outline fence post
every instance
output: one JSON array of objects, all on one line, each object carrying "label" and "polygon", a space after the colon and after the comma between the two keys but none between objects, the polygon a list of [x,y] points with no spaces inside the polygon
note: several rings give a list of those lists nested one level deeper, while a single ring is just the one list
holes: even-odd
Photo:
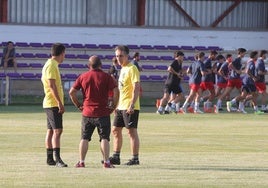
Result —
[{"label": "fence post", "polygon": [[9,104],[9,76],[6,76],[6,82],[5,95],[5,105],[8,106]]}]

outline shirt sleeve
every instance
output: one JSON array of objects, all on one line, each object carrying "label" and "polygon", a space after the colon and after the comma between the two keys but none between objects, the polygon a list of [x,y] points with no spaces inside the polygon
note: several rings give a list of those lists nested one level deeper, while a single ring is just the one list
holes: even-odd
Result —
[{"label": "shirt sleeve", "polygon": [[132,66],[134,67],[131,69],[131,77],[132,83],[140,82],[140,74],[136,66]]}]

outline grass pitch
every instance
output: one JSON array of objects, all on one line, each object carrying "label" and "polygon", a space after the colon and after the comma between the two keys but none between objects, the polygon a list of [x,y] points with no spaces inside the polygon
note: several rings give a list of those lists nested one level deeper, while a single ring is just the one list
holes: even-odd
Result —
[{"label": "grass pitch", "polygon": [[[139,132],[141,145],[140,152],[140,165],[130,167],[122,165],[118,166],[114,169],[103,169],[100,162],[101,158],[97,133],[95,133],[89,145],[89,149],[86,159],[86,169],[77,169],[73,167],[78,160],[78,146],[80,138],[80,130],[81,114],[71,106],[67,106],[67,110],[64,116],[64,132],[62,136],[61,150],[62,158],[70,167],[62,168],[50,167],[46,165],[46,153],[44,143],[46,128],[46,117],[40,106],[0,106],[0,187],[53,187],[57,188],[62,187],[123,187],[226,187],[268,187],[268,114],[260,115],[231,113],[215,114],[181,114],[159,115],[155,113],[156,108],[143,108],[140,113]],[[128,136],[124,133],[124,141],[121,156],[121,163],[127,162],[130,157]]]}]

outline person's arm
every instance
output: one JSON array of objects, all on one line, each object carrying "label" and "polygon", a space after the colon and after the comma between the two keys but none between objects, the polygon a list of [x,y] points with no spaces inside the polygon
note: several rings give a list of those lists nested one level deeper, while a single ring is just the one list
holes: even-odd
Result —
[{"label": "person's arm", "polygon": [[223,65],[218,71],[218,75],[222,76],[225,80],[228,80],[228,77],[224,74],[224,70],[222,69]]},{"label": "person's arm", "polygon": [[69,92],[69,95],[71,100],[75,107],[79,109],[81,112],[83,109],[83,105],[81,105],[78,99],[76,94],[78,90],[77,90],[74,88],[72,86]]},{"label": "person's arm", "polygon": [[266,75],[267,74],[267,70],[265,69],[265,65],[263,64],[259,64],[258,70],[257,74],[260,75]]},{"label": "person's arm", "polygon": [[50,79],[48,80],[49,86],[49,87],[53,95],[53,96],[57,102],[58,103],[59,113],[63,114],[65,111],[63,104],[59,96],[59,95],[56,85],[56,80],[54,79]]},{"label": "person's arm", "polygon": [[251,67],[247,67],[246,72],[246,74],[249,74],[247,75],[255,81],[257,81],[257,77],[256,77],[251,73],[250,68]]},{"label": "person's arm", "polygon": [[130,105],[128,109],[127,108],[127,113],[132,114],[134,111],[134,107],[135,103],[139,96],[140,88],[140,82],[137,82],[133,83],[133,86],[134,88],[132,96]]},{"label": "person's arm", "polygon": [[118,87],[115,87],[113,90],[113,99],[112,97],[113,103],[113,110],[117,108],[118,103],[119,99],[119,91]]}]

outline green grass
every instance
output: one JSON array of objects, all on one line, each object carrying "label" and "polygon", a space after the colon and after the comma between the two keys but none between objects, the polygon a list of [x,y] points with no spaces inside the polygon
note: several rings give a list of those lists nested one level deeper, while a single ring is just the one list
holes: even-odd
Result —
[{"label": "green grass", "polygon": [[[46,118],[41,106],[0,106],[0,187],[73,187],[176,187],[268,187],[268,115],[240,114],[236,113],[230,114],[181,114],[159,115],[155,114],[155,108],[143,108],[140,115],[139,132],[141,144],[140,153],[140,165],[130,167],[122,165],[118,166],[114,169],[103,169],[100,162],[101,158],[97,133],[95,132],[93,139],[90,143],[86,161],[86,169],[77,169],[73,167],[78,160],[78,146],[80,138],[80,130],[81,114],[71,106],[66,107],[67,111],[64,115],[64,132],[62,138],[62,158],[70,166],[62,169],[45,165],[46,157],[44,143],[46,128]],[[130,158],[129,140],[124,130],[124,142],[120,161],[125,162]]]}]

